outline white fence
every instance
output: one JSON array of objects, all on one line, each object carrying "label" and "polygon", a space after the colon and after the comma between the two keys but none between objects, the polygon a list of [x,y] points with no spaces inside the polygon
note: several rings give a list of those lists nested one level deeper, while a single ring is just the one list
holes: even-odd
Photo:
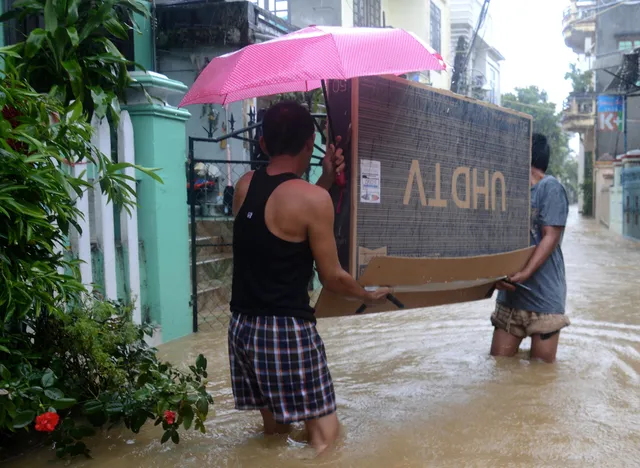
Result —
[{"label": "white fence", "polygon": [[[93,204],[88,190],[76,200],[76,205],[85,216],[77,221],[82,230],[73,232],[70,241],[73,255],[81,261],[80,272],[82,281],[91,291],[94,285],[92,269],[92,254],[102,255],[103,276],[104,280],[103,288],[105,299],[118,300],[117,268],[116,235],[114,221],[114,209],[107,196],[101,192],[97,182],[94,190]],[[135,304],[133,319],[135,323],[141,324],[139,246],[137,208],[134,204],[129,213],[121,209],[120,222],[120,237],[125,256],[126,268],[122,269],[128,273],[128,278],[123,280],[128,286],[128,300]],[[117,146],[118,163],[135,163],[134,134],[130,117],[127,111],[122,111],[117,132]],[[92,142],[104,155],[111,158],[111,130],[106,118],[101,120],[94,116],[92,123],[94,130]],[[86,165],[78,164],[73,166],[73,175],[91,181],[91,174]],[[135,169],[127,168],[125,174],[135,179]],[[135,181],[127,181],[135,193],[136,187]],[[92,249],[92,240],[94,240],[96,249]]]}]

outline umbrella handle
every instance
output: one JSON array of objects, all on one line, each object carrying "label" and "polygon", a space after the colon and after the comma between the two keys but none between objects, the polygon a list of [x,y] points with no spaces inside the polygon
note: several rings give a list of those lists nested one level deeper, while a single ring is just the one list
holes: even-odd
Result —
[{"label": "umbrella handle", "polygon": [[330,117],[330,111],[328,95],[326,84],[325,80],[321,80],[322,89],[324,98],[328,124],[328,139],[327,137],[328,142],[335,144],[335,133],[333,127],[332,119]]}]

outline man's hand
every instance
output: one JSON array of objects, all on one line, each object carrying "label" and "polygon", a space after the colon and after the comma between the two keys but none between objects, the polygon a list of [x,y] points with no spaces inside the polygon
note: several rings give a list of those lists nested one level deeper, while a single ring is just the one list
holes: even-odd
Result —
[{"label": "man's hand", "polygon": [[334,183],[337,175],[344,171],[345,163],[342,148],[335,149],[339,145],[342,139],[339,135],[336,139],[336,144],[329,144],[322,162],[323,172],[316,185],[329,190]]},{"label": "man's hand", "polygon": [[524,270],[509,276],[508,279],[509,282],[501,281],[496,284],[496,289],[500,290],[504,290],[513,292],[517,288],[514,283],[521,283],[521,284],[525,282],[529,279],[531,275]]},{"label": "man's hand", "polygon": [[387,299],[386,300],[386,296],[393,293],[393,289],[385,287],[381,287],[376,289],[375,291],[366,291],[365,296],[363,302],[368,306],[376,305],[384,303]]}]

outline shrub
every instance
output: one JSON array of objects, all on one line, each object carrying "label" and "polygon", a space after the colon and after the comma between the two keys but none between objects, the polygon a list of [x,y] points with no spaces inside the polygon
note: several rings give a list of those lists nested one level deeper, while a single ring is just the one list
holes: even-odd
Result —
[{"label": "shrub", "polygon": [[[65,247],[71,228],[82,215],[75,206],[74,198],[90,185],[81,178],[72,176],[69,165],[85,161],[94,165],[96,181],[116,205],[126,208],[134,202],[125,177],[120,171],[128,165],[113,163],[90,144],[91,129],[79,100],[65,108],[54,96],[38,94],[9,70],[0,84],[0,211],[0,439],[11,439],[17,431],[32,430],[51,434],[58,456],[88,454],[88,449],[81,439],[105,424],[122,423],[136,433],[148,420],[164,426],[163,441],[179,442],[178,428],[204,430],[204,422],[212,399],[205,390],[206,360],[201,355],[187,373],[157,359],[155,350],[147,347],[143,338],[150,328],[132,324],[130,306],[105,302],[89,296],[79,280],[77,262],[67,255]],[[156,178],[152,170],[137,168]]]}]

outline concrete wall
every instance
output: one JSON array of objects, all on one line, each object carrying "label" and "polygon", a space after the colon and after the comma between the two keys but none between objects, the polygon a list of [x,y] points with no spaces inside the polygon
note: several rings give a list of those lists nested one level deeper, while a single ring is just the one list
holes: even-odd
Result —
[{"label": "concrete wall", "polygon": [[610,200],[609,229],[617,234],[622,235],[623,231],[623,209],[622,205],[623,199],[623,191],[621,181],[622,165],[619,163],[614,163],[614,176],[613,185],[610,189]]},{"label": "concrete wall", "polygon": [[594,215],[596,220],[608,227],[610,224],[610,190],[613,180],[614,172],[613,165],[610,164],[605,166],[601,165],[597,165],[594,171],[595,191],[596,195],[595,200],[595,208]]},{"label": "concrete wall", "polygon": [[577,157],[578,167],[578,187],[579,185],[578,194],[578,211],[581,213],[584,207],[584,197],[583,192],[581,188],[584,183],[585,179],[584,175],[585,167],[585,148],[583,139],[581,134],[579,149]]},{"label": "concrete wall", "polygon": [[290,22],[294,25],[302,28],[312,25],[339,26],[342,24],[343,12],[343,5],[347,0],[289,0],[289,12]]},{"label": "concrete wall", "polygon": [[354,20],[353,0],[341,0],[341,25],[347,27],[353,27]]}]

